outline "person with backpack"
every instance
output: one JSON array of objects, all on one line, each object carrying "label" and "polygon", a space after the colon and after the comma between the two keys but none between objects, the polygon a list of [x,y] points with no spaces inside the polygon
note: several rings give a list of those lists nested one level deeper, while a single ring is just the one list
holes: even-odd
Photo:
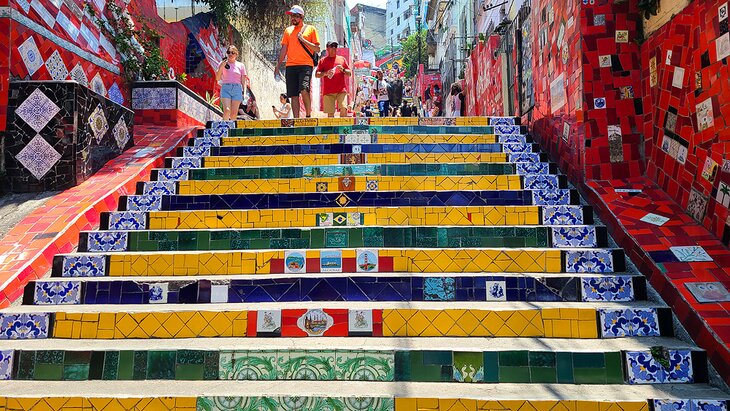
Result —
[{"label": "person with backpack", "polygon": [[279,56],[277,65],[274,71],[275,78],[280,78],[280,66],[286,59],[286,95],[292,99],[292,110],[295,118],[299,118],[300,110],[299,95],[304,106],[306,117],[311,117],[311,81],[313,69],[318,64],[320,48],[319,36],[316,28],[303,22],[304,10],[300,5],[294,5],[287,13],[290,17],[291,25],[285,29],[281,43],[282,47]]}]

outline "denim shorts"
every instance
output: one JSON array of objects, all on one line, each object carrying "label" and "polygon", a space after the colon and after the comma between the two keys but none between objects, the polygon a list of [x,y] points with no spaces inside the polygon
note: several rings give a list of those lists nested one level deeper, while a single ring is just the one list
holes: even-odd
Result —
[{"label": "denim shorts", "polygon": [[221,99],[227,98],[235,101],[239,101],[239,102],[243,100],[243,91],[241,83],[224,83],[222,85],[220,95]]}]

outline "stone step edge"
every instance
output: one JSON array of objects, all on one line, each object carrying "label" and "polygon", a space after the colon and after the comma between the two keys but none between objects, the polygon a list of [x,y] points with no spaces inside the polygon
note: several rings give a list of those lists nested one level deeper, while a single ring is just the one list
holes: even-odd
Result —
[{"label": "stone step edge", "polygon": [[[416,401],[421,400],[433,404],[434,398],[452,405],[454,400],[467,401],[470,406],[469,411],[476,411],[476,401],[566,401],[578,404],[577,410],[597,410],[598,406],[582,407],[586,401],[612,403],[627,402],[633,405],[625,410],[646,409],[647,400],[658,399],[706,399],[727,400],[730,396],[724,392],[705,384],[637,385],[622,386],[618,391],[616,385],[518,384],[503,383],[490,385],[488,391],[483,384],[399,382],[370,382],[366,384],[356,381],[167,381],[163,384],[146,384],[142,392],[138,381],[88,381],[81,383],[54,381],[5,381],[0,386],[0,397],[21,398],[39,398],[39,393],[43,393],[44,398],[68,397],[109,398],[150,398],[175,397],[189,399],[195,405],[196,396],[260,397],[271,396],[322,397],[322,393],[337,393],[335,398],[349,398],[366,396],[376,392],[375,398],[396,398],[395,411],[416,411]],[[509,411],[517,411],[520,405]]]}]

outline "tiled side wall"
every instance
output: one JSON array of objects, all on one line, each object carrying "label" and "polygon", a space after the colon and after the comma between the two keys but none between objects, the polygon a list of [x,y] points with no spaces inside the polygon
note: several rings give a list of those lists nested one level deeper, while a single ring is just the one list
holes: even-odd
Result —
[{"label": "tiled side wall", "polygon": [[694,218],[728,244],[730,237],[727,223],[730,185],[730,160],[726,160],[730,147],[728,143],[728,115],[730,111],[730,74],[727,67],[727,58],[730,53],[730,35],[728,31],[727,2],[718,0],[707,0],[694,2],[650,37],[641,47],[642,77],[642,90],[644,94],[644,105],[647,109],[642,128],[646,139],[645,146],[648,162],[647,173]]},{"label": "tiled side wall", "polygon": [[503,114],[501,85],[502,71],[502,58],[500,53],[495,53],[499,47],[501,36],[493,35],[485,42],[479,43],[471,55],[466,70],[466,78],[471,79],[472,83],[467,86],[467,108],[470,116],[498,116]]}]

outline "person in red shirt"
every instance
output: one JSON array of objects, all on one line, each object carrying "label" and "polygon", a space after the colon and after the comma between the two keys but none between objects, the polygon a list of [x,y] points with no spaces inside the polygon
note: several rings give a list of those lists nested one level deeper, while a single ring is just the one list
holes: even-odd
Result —
[{"label": "person in red shirt", "polygon": [[322,78],[323,108],[325,113],[330,117],[334,117],[335,107],[335,103],[338,107],[340,112],[340,117],[347,117],[347,105],[345,101],[347,97],[345,76],[351,76],[352,72],[345,58],[337,55],[338,43],[334,41],[327,43],[326,48],[327,55],[321,60],[315,73],[315,78]]}]

